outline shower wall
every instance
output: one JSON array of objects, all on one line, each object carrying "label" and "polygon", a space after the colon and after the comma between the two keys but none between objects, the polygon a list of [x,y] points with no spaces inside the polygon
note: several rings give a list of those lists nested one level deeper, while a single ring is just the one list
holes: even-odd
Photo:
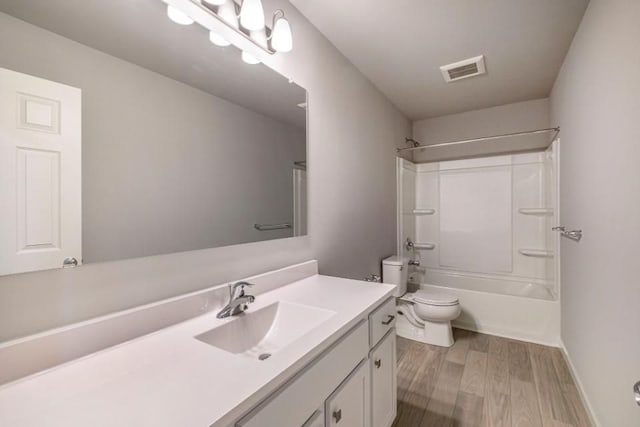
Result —
[{"label": "shower wall", "polygon": [[420,267],[411,275],[414,282],[552,300],[557,298],[555,282],[555,252],[556,234],[550,231],[555,217],[555,184],[553,162],[553,149],[545,152],[529,153],[430,163],[414,164],[402,159],[400,169],[402,192],[402,200],[400,240],[404,242],[408,238],[414,242],[414,248],[409,250],[401,244],[404,255],[420,261]]},{"label": "shower wall", "polygon": [[[398,158],[398,253],[420,262],[420,267],[409,267],[409,281],[414,286],[437,290],[444,288],[459,295],[464,312],[456,323],[460,327],[552,344],[556,343],[559,325],[558,318],[557,254],[558,234],[550,230],[556,224],[557,208],[557,141],[547,151],[417,164]],[[413,248],[406,248],[407,237],[414,243]],[[504,313],[513,313],[509,320],[504,317]]]}]

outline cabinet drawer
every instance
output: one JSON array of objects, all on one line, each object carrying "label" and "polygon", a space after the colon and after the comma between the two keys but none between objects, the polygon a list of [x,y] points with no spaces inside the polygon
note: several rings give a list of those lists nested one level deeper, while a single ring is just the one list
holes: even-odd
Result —
[{"label": "cabinet drawer", "polygon": [[264,427],[268,426],[287,427],[299,427],[305,423],[314,412],[336,388],[354,369],[362,359],[367,357],[368,351],[367,321],[362,321],[359,325],[346,334],[313,362],[285,384],[269,398],[235,424],[239,427]]},{"label": "cabinet drawer", "polygon": [[369,360],[365,359],[358,367],[339,387],[327,400],[325,405],[326,427],[370,427],[370,379]]},{"label": "cabinet drawer", "polygon": [[370,341],[370,347],[374,347],[388,331],[395,327],[396,315],[396,311],[395,298],[390,298],[372,313],[369,315]]},{"label": "cabinet drawer", "polygon": [[372,427],[390,427],[395,419],[397,411],[396,350],[396,336],[395,331],[393,328],[370,353],[371,381],[371,401]]}]

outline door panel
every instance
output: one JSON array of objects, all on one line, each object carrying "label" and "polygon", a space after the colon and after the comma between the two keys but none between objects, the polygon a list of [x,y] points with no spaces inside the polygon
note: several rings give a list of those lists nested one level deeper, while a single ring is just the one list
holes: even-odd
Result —
[{"label": "door panel", "polygon": [[81,91],[75,88],[24,74],[0,68],[0,203],[3,213],[0,217],[0,275],[61,267],[65,258],[72,257],[81,262]]}]

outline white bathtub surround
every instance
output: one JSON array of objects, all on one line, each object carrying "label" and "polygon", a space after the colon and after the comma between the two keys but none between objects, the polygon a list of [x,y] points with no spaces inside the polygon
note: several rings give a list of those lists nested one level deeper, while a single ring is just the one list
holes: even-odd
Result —
[{"label": "white bathtub surround", "polygon": [[[393,293],[394,286],[315,275],[278,287],[274,283],[276,276],[290,275],[316,266],[314,262],[278,272],[262,279],[256,288],[256,294],[262,291],[248,309],[247,314],[269,309],[275,304],[288,304],[300,313],[306,310],[322,312],[322,320],[314,323],[295,339],[286,339],[277,345],[272,356],[263,361],[236,355],[206,343],[197,338],[217,327],[238,319],[217,319],[215,310],[120,345],[106,349],[42,373],[0,387],[0,424],[13,426],[126,425],[202,425],[227,426],[275,390],[294,374],[367,316],[378,305]],[[202,301],[202,295],[192,294],[189,298]],[[2,371],[12,368],[3,362]],[[154,310],[153,306],[142,310]],[[132,313],[121,313],[126,317]]]},{"label": "white bathtub surround", "polygon": [[[409,281],[424,289],[453,291],[460,299],[462,314],[453,324],[457,327],[553,345],[559,344],[559,286],[556,279],[558,262],[558,235],[550,230],[557,223],[557,172],[558,150],[556,141],[547,151],[429,163],[415,164],[403,159],[398,160],[399,201],[398,206],[398,251],[421,264],[409,271]],[[402,321],[397,330],[415,334],[414,325]],[[408,250],[404,243],[408,237],[415,245]]]},{"label": "white bathtub surround", "polygon": [[[506,292],[525,295],[515,284],[541,290],[528,292],[532,297],[554,299],[557,295],[554,270],[556,234],[546,233],[555,223],[555,206],[554,153],[551,151],[431,163],[413,164],[405,160],[398,163],[402,174],[407,173],[408,177],[403,180],[403,184],[415,174],[415,187],[401,188],[402,196],[415,204],[409,214],[404,203],[401,215],[402,226],[408,225],[400,237],[402,241],[409,237],[415,244],[415,251],[404,250],[404,254],[420,261],[420,269],[413,274],[422,276],[421,282],[446,286],[450,285],[439,281],[443,275],[452,274],[478,280],[489,279],[494,283],[494,289],[484,289],[489,292]],[[415,215],[414,210],[431,209],[435,211],[430,215]]]}]

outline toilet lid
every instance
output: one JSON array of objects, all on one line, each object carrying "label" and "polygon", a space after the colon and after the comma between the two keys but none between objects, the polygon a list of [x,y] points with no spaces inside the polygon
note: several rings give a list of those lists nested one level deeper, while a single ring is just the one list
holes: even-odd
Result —
[{"label": "toilet lid", "polygon": [[413,300],[417,302],[431,305],[442,306],[448,306],[458,304],[458,297],[452,294],[444,292],[422,290],[418,290],[413,296]]}]

